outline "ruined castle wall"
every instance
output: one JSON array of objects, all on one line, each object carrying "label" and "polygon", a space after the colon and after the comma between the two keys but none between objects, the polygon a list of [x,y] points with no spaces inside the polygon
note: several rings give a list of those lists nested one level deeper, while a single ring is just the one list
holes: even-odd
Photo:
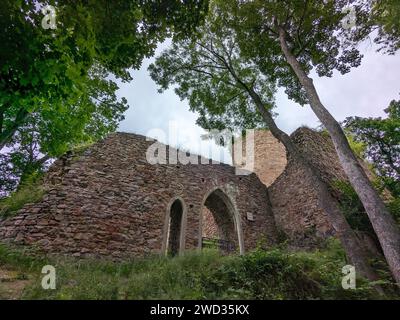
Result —
[{"label": "ruined castle wall", "polygon": [[292,140],[298,147],[308,160],[317,170],[322,180],[330,185],[333,181],[342,180],[348,180],[342,168],[334,146],[330,138],[327,134],[317,132],[307,128],[299,128],[291,136]]},{"label": "ruined castle wall", "polygon": [[[269,188],[269,195],[278,228],[283,231],[292,243],[301,247],[309,247],[318,243],[319,239],[323,239],[334,234],[334,230],[326,214],[321,208],[318,202],[317,191],[311,180],[305,173],[304,169],[297,163],[291,160],[282,174],[274,182]],[[342,169],[332,142],[328,136],[319,133],[307,128],[300,128],[291,135],[292,140],[306,157],[314,166],[322,179],[329,186],[336,180],[346,180],[346,176]],[[330,188],[334,197],[332,201],[336,201],[336,196],[334,190]]]},{"label": "ruined castle wall", "polygon": [[301,247],[312,247],[318,243],[318,239],[322,239],[335,234],[326,214],[319,205],[317,191],[313,185],[309,176],[299,164],[293,161],[289,161],[288,165],[280,177],[273,183],[269,189],[269,195],[273,210],[277,226],[286,236],[292,244]]},{"label": "ruined castle wall", "polygon": [[[165,243],[167,214],[172,201],[177,198],[182,199],[185,209],[185,249],[199,248],[201,242],[201,215],[207,195],[216,189],[221,190],[230,200],[239,217],[245,250],[253,248],[261,241],[271,244],[276,242],[276,232],[274,219],[269,204],[267,190],[255,174],[244,176],[235,175],[234,168],[228,165],[189,165],[149,164],[145,158],[146,151],[153,142],[147,141],[144,136],[119,133],[111,135],[106,139],[93,145],[81,154],[68,154],[55,162],[46,176],[45,187],[47,191],[42,201],[35,204],[28,204],[14,217],[0,222],[0,240],[25,245],[32,245],[45,252],[83,257],[110,257],[115,259],[152,254],[160,254]],[[255,221],[248,221],[247,213],[252,213]]]},{"label": "ruined castle wall", "polygon": [[[284,171],[273,183],[268,189],[269,195],[277,226],[280,230],[284,232],[292,244],[299,247],[312,247],[318,244],[320,240],[335,234],[335,233],[326,213],[322,210],[318,202],[317,191],[315,187],[300,165],[291,160]],[[299,128],[291,135],[292,141],[296,144],[303,154],[312,164],[317,171],[323,182],[326,183],[332,195],[332,201],[339,201],[342,196],[334,186],[335,181],[348,181],[348,180],[342,168],[335,149],[330,137],[326,134],[317,132],[307,128]],[[375,241],[374,235],[359,231],[358,234],[363,243],[371,242]],[[361,159],[360,164],[364,169],[371,179],[373,176]],[[370,252],[379,250],[368,245]]]},{"label": "ruined castle wall", "polygon": [[[267,186],[277,227],[294,245],[302,247],[311,247],[317,245],[320,239],[333,235],[334,231],[325,213],[321,208],[318,202],[317,192],[310,178],[306,173],[303,167],[294,160],[287,160],[286,149],[268,130],[256,130],[254,134],[254,171],[263,183]],[[327,137],[306,128],[301,128],[291,135],[293,141],[310,161],[314,164],[317,170],[321,172],[322,180],[328,183],[336,179],[344,179],[344,175],[332,144]],[[249,157],[246,153],[246,142],[242,141],[242,147],[246,155],[245,161],[249,161]],[[234,164],[238,165],[238,159],[233,159]]]},{"label": "ruined castle wall", "polygon": [[214,218],[210,210],[206,207],[204,207],[203,212],[203,235],[204,237],[213,238],[218,238],[219,236],[218,228]]},{"label": "ruined castle wall", "polygon": [[[27,205],[14,217],[0,223],[0,240],[20,244],[33,245],[46,252],[59,253],[82,257],[86,256],[120,258],[163,253],[166,246],[166,234],[169,208],[176,199],[182,200],[185,212],[184,241],[185,250],[201,247],[201,237],[218,237],[220,231],[211,213],[204,204],[214,190],[220,190],[230,202],[232,211],[238,216],[245,251],[253,248],[260,242],[270,244],[276,243],[278,234],[277,229],[283,232],[295,247],[314,247],[322,239],[335,234],[327,216],[318,203],[317,191],[302,167],[292,160],[287,161],[284,147],[266,130],[255,133],[255,173],[243,176],[236,175],[234,167],[222,164],[216,165],[150,164],[146,159],[146,149],[155,142],[146,141],[145,137],[132,134],[114,134],[89,148],[81,154],[69,153],[55,162],[46,176],[45,187],[47,191],[42,201]],[[318,171],[323,181],[329,185],[336,180],[347,180],[329,137],[306,128],[300,128],[290,136]],[[216,205],[214,212],[220,211]],[[333,197],[337,196],[332,188]]]}]

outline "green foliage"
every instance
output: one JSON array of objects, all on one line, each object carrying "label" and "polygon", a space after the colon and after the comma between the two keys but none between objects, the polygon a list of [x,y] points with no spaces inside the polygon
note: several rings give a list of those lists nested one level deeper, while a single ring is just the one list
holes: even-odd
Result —
[{"label": "green foliage", "polygon": [[[369,283],[362,279],[357,279],[357,290],[345,290],[341,288],[342,268],[346,263],[344,253],[336,239],[327,243],[326,249],[313,252],[290,252],[282,248],[276,248],[266,251],[258,249],[243,256],[220,256],[216,251],[210,250],[188,253],[183,256],[173,258],[167,257],[153,257],[118,263],[90,260],[75,260],[57,257],[46,259],[30,256],[0,244],[0,265],[18,270],[33,278],[32,284],[24,290],[23,298],[28,299],[365,299],[378,298],[374,293]],[[57,277],[57,290],[42,290],[40,267],[45,264],[50,264],[56,267]]]},{"label": "green foliage", "polygon": [[[208,4],[206,0],[187,0],[184,5],[178,0],[165,2],[136,0],[126,1],[114,1],[98,0],[80,1],[30,0],[3,0],[0,5],[0,109],[0,148],[10,141],[16,130],[21,127],[32,113],[37,113],[41,124],[47,130],[41,130],[41,134],[48,133],[41,141],[41,148],[53,154],[59,154],[65,151],[65,144],[80,141],[88,135],[105,134],[113,128],[127,107],[125,99],[120,101],[115,96],[116,84],[106,78],[111,74],[125,81],[130,80],[129,68],[139,68],[143,59],[152,55],[158,42],[163,40],[168,36],[182,37],[193,32],[207,10]],[[48,29],[41,27],[44,15],[40,10],[47,5],[52,5],[56,10],[56,29]]]},{"label": "green foliage", "polygon": [[373,1],[370,20],[370,24],[378,27],[378,34],[374,40],[381,46],[379,50],[383,50],[390,54],[394,54],[400,47],[400,2],[397,0],[379,0],[377,1]]},{"label": "green foliage", "polygon": [[[277,82],[278,86],[283,87],[289,98],[303,105],[308,103],[305,91],[289,65],[282,51],[279,37],[281,29],[285,34],[288,46],[307,75],[314,68],[318,75],[331,77],[335,69],[343,74],[350,72],[350,68],[359,66],[361,62],[361,56],[358,50],[349,42],[342,41],[347,36],[342,27],[342,21],[345,15],[341,10],[348,5],[355,5],[358,11],[357,0],[343,0],[325,1],[315,0],[283,1],[267,1],[261,0],[249,1],[227,0],[216,0],[221,11],[226,12],[225,24],[235,31],[237,42],[245,59],[256,64],[263,73]],[[362,17],[363,12],[358,12],[358,19]]]},{"label": "green foliage", "polygon": [[362,279],[358,279],[358,287],[356,291],[347,291],[342,289],[341,282],[342,275],[340,266],[345,266],[345,255],[338,241],[331,239],[327,244],[326,249],[309,252],[291,252],[281,248],[276,248],[269,251],[257,250],[242,257],[239,266],[235,269],[236,273],[229,281],[233,280],[237,287],[249,292],[252,298],[259,299],[365,299],[373,297],[374,295],[369,284]]},{"label": "green foliage", "polygon": [[8,217],[13,215],[17,213],[25,204],[38,202],[43,198],[44,192],[42,185],[42,174],[34,173],[25,179],[23,183],[21,183],[16,191],[12,192],[10,196],[7,197],[0,200],[0,217]]},{"label": "green foliage", "polygon": [[370,161],[374,170],[377,174],[377,180],[375,184],[378,190],[384,192],[385,189],[390,191],[394,198],[387,203],[387,207],[397,222],[400,222],[400,122],[400,101],[393,100],[385,110],[387,114],[387,118],[372,118],[350,117],[346,119],[344,123],[345,129],[350,135],[352,141],[363,146],[360,155]]},{"label": "green foliage", "polygon": [[352,150],[356,156],[362,159],[364,159],[365,155],[365,151],[367,147],[363,142],[354,140],[351,135],[346,135],[347,139]]},{"label": "green foliage", "polygon": [[18,184],[22,183],[33,174],[42,173],[47,166],[50,157],[40,153],[40,135],[36,128],[36,120],[34,116],[32,116],[27,123],[20,128],[14,135],[12,139],[13,144],[8,151],[0,154],[0,198],[8,196],[11,192],[16,190]]},{"label": "green foliage", "polygon": [[[91,0],[87,1],[25,0],[2,0],[0,6],[0,149],[6,146],[12,149],[10,155],[0,157],[0,195],[8,194],[25,176],[35,171],[43,171],[42,155],[46,159],[59,156],[77,144],[94,141],[115,130],[128,106],[125,98],[119,99],[116,94],[118,87],[113,78],[119,78],[125,81],[131,80],[129,69],[138,69],[143,59],[152,55],[158,43],[168,37],[183,38],[193,33],[207,11],[209,0],[187,0],[183,5],[180,0],[162,1],[133,0],[125,1]],[[55,10],[56,29],[47,29],[41,26],[46,13],[41,10],[50,4]],[[35,152],[25,152],[34,146]],[[35,138],[28,141],[29,136]]]},{"label": "green foliage", "polygon": [[332,183],[332,187],[339,193],[339,204],[342,211],[346,219],[350,225],[353,230],[357,230],[367,232],[374,235],[373,229],[366,212],[357,194],[354,189],[349,182],[345,181],[337,180]]},{"label": "green foliage", "polygon": [[378,175],[387,189],[389,189],[395,197],[400,197],[400,130],[400,101],[393,100],[385,111],[388,115],[386,119],[378,118],[372,118],[350,117],[345,120],[344,125],[347,132],[349,132],[352,138],[355,142],[360,143],[365,146],[362,156],[371,161]]},{"label": "green foliage", "polygon": [[12,269],[19,272],[27,273],[40,273],[43,266],[48,263],[48,260],[42,257],[34,256],[33,251],[28,250],[20,248],[16,249],[16,248],[9,247],[3,244],[0,244],[0,264],[1,268],[7,268]]},{"label": "green foliage", "polygon": [[[345,217],[352,229],[367,232],[371,235],[375,234],[373,228],[365,210],[356,192],[349,182],[337,180],[332,183],[332,186],[339,195],[339,204]],[[400,200],[398,197],[392,199],[386,203],[387,208],[394,218],[400,225]],[[373,184],[379,192],[385,192],[385,186],[380,186],[380,181],[375,181]]]},{"label": "green foliage", "polygon": [[388,208],[392,215],[399,225],[400,227],[400,197],[396,197],[398,198],[395,198],[391,201],[388,204]]}]

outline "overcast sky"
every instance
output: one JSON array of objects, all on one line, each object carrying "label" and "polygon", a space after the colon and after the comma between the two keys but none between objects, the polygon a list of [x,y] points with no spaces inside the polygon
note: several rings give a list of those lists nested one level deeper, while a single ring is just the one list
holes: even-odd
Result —
[{"label": "overcast sky", "polygon": [[[349,74],[343,75],[336,72],[332,78],[320,78],[313,75],[315,85],[324,104],[337,120],[341,121],[350,116],[376,117],[385,115],[384,110],[392,99],[400,99],[400,55],[390,56],[376,53],[376,48],[370,44],[363,44],[360,48],[364,56],[361,66],[352,70]],[[163,142],[168,143],[168,124],[177,125],[178,142],[172,144],[198,154],[214,158],[208,151],[200,148],[200,137],[205,131],[195,124],[197,115],[189,111],[188,103],[179,99],[171,88],[160,95],[157,91],[157,87],[150,77],[147,68],[154,58],[144,60],[141,70],[131,72],[134,80],[129,83],[119,83],[120,87],[117,95],[126,97],[130,106],[125,115],[125,119],[120,125],[118,131],[130,132],[158,138]],[[289,134],[302,125],[317,127],[319,123],[309,106],[302,107],[289,100],[281,88],[276,97],[277,108],[275,110],[278,114],[276,121],[279,127]],[[213,142],[208,142],[208,148],[214,152],[219,148]],[[223,161],[229,163],[229,156],[226,150],[222,150],[221,154],[225,157]],[[164,43],[159,46],[156,55],[169,45]],[[166,133],[166,137],[158,134],[159,129]]]}]

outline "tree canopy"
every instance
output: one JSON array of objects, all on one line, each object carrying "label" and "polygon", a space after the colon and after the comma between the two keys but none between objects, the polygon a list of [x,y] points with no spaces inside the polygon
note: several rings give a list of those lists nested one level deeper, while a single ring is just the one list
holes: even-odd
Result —
[{"label": "tree canopy", "polygon": [[[23,124],[31,113],[41,113],[41,118],[59,131],[70,131],[69,124],[62,118],[72,113],[80,117],[75,120],[81,122],[81,128],[85,127],[85,121],[90,121],[94,113],[90,113],[98,97],[92,97],[94,80],[112,74],[126,81],[130,80],[129,68],[140,68],[142,59],[153,54],[158,42],[169,36],[182,37],[193,32],[207,10],[207,1],[196,0],[178,1],[148,1],[142,0],[120,1],[63,1],[5,0],[0,3],[0,62],[0,148],[11,139],[16,130]],[[41,10],[47,5],[53,5],[55,9],[55,29],[43,28],[42,21],[46,16]],[[122,109],[117,106],[113,109],[99,117],[111,121],[120,118]],[[117,88],[115,84],[108,83],[108,92]],[[97,72],[99,67],[103,69],[94,79],[90,73]],[[92,106],[87,109],[90,98]],[[112,101],[108,99],[109,106]]]},{"label": "tree canopy", "polygon": [[[12,150],[10,155],[2,155],[2,171],[22,175],[21,170],[37,162],[42,156],[55,157],[63,153],[74,145],[98,139],[115,130],[128,106],[125,98],[118,98],[116,94],[117,86],[115,78],[125,81],[132,80],[129,70],[139,68],[143,59],[152,55],[158,43],[168,37],[183,38],[193,34],[207,12],[208,0],[162,1],[135,0],[123,1],[90,0],[86,1],[5,0],[0,3],[0,150],[6,145]],[[25,151],[32,147],[32,139],[20,139],[28,135],[34,135],[36,152],[29,155]],[[2,185],[14,186],[15,179],[6,173]],[[51,27],[45,25],[51,17],[54,23]],[[56,15],[48,16],[52,9]],[[7,176],[11,184],[7,184]],[[36,159],[30,158],[34,154]]]},{"label": "tree canopy", "polygon": [[322,2],[317,0],[285,1],[269,1],[257,0],[244,2],[233,0],[222,1],[216,0],[222,10],[230,13],[225,22],[235,30],[238,42],[244,56],[259,66],[261,71],[276,80],[277,84],[284,88],[289,98],[303,105],[309,103],[305,91],[283,54],[279,38],[280,28],[284,28],[287,42],[289,47],[305,72],[309,73],[313,68],[319,76],[332,76],[335,69],[343,74],[348,73],[352,67],[360,66],[362,56],[356,48],[350,46],[350,42],[342,41],[348,38],[340,25],[347,13],[341,12],[345,6],[357,2],[344,0]]},{"label": "tree canopy", "polygon": [[394,54],[398,50],[400,49],[400,2],[396,0],[374,0],[376,1],[371,1],[370,16],[369,22],[372,30],[377,29],[377,35],[373,40],[380,46],[379,51],[383,51],[390,54]]},{"label": "tree canopy", "polygon": [[237,43],[233,30],[226,27],[223,16],[219,15],[217,7],[211,6],[211,13],[203,26],[199,30],[200,37],[174,41],[171,47],[161,53],[149,68],[151,77],[160,87],[159,92],[173,86],[177,95],[182,99],[187,99],[191,110],[199,113],[197,124],[206,129],[227,129],[238,131],[248,128],[266,127],[262,118],[244,85],[247,85],[258,92],[268,110],[274,108],[274,98],[275,86],[266,75],[262,74],[254,64],[243,58]]}]

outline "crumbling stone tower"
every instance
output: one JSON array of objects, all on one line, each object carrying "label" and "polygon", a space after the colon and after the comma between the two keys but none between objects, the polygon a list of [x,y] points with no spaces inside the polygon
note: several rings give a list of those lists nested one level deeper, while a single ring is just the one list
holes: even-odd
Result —
[{"label": "crumbling stone tower", "polygon": [[[268,130],[260,130],[255,133],[255,148],[254,171],[268,188],[269,197],[277,228],[286,237],[288,242],[294,247],[305,248],[312,248],[318,246],[323,240],[336,234],[325,212],[319,205],[316,188],[302,167],[292,159],[287,159],[286,151],[283,145],[276,140]],[[291,134],[291,138],[298,148],[316,169],[322,180],[331,191],[333,201],[339,202],[341,196],[333,186],[338,181],[348,181],[337,156],[333,143],[328,136],[308,128],[302,127]],[[356,231],[356,233],[369,252],[374,256],[379,253],[379,246],[374,235],[367,232]],[[365,164],[359,160],[369,176],[372,176]]]}]

